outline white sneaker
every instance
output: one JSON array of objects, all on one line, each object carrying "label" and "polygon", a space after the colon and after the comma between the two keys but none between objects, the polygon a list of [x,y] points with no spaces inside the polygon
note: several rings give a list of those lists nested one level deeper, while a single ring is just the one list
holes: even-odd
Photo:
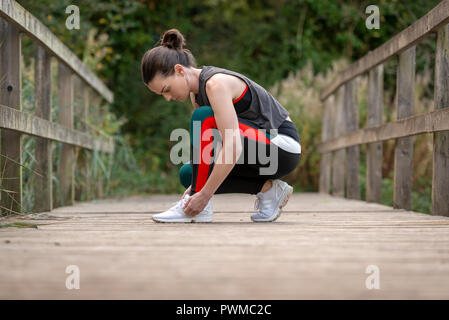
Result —
[{"label": "white sneaker", "polygon": [[189,216],[184,213],[183,208],[184,204],[190,196],[186,195],[183,199],[180,200],[177,204],[166,211],[158,214],[153,215],[152,219],[156,222],[190,222],[212,222],[212,217],[213,213],[211,200],[209,201],[203,211],[198,214],[194,216]]},{"label": "white sneaker", "polygon": [[254,209],[260,212],[251,216],[252,221],[257,222],[268,222],[275,221],[279,216],[281,212],[281,208],[285,206],[289,198],[293,191],[293,188],[285,182],[278,179],[272,181],[272,186],[269,190],[264,193],[260,192],[256,195],[257,197]]}]

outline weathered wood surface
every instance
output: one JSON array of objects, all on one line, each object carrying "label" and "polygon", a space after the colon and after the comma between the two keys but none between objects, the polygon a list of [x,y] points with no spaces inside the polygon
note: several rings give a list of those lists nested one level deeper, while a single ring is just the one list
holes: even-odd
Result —
[{"label": "weathered wood surface", "polygon": [[[78,147],[77,150],[78,155],[76,167],[83,183],[81,183],[75,191],[75,200],[92,200],[91,182],[90,180],[91,172],[90,161],[88,155],[88,151]],[[74,85],[75,105],[76,114],[80,117],[79,122],[80,124],[78,130],[88,133],[89,131],[87,124],[89,120],[89,86],[78,77],[75,77]]]},{"label": "weathered wood surface", "polygon": [[[433,134],[433,171],[432,194],[432,214],[445,215],[449,216],[449,131],[444,131]],[[438,31],[436,50],[435,85],[435,108],[449,111],[449,24]]]},{"label": "weathered wood surface", "polygon": [[100,139],[96,139],[85,133],[72,129],[64,127],[58,124],[40,118],[26,112],[15,110],[9,107],[0,104],[0,128],[18,131],[31,135],[65,143],[89,149],[96,149],[103,152],[109,153],[113,152],[114,148],[113,140]]},{"label": "weathered wood surface", "polygon": [[[332,157],[332,195],[337,196],[344,197],[345,193],[345,171],[346,167],[345,163],[346,157],[346,149],[340,149],[333,152]],[[345,88],[343,85],[337,92],[335,105],[333,109],[335,120],[334,126],[333,137],[343,136],[346,132],[346,128],[344,106],[344,102]]]},{"label": "weathered wood surface", "polygon": [[[346,149],[346,196],[350,199],[361,199],[359,172],[360,162],[360,147],[357,145]],[[346,123],[346,132],[351,132],[356,131],[359,127],[359,117],[357,99],[357,79],[353,79],[345,85],[344,112]]]},{"label": "weathered wood surface", "polygon": [[[382,166],[383,150],[382,142],[375,142],[367,145],[367,150],[366,189],[366,201],[381,203]],[[368,84],[368,93],[367,116],[367,128],[382,125],[383,101],[383,66],[382,64],[369,71]]]},{"label": "weathered wood surface", "polygon": [[445,109],[437,110],[424,114],[412,116],[405,119],[399,120],[374,127],[361,129],[343,136],[331,140],[318,145],[318,151],[321,153],[333,151],[355,145],[382,141],[415,135],[426,133],[430,133],[449,130],[449,109]]},{"label": "weathered wood surface", "polygon": [[[21,38],[19,30],[0,19],[0,104],[8,105],[11,109],[20,111],[21,107],[21,73],[20,69],[21,45]],[[1,130],[1,137],[0,178],[0,186],[2,190],[7,190],[11,192],[1,192],[0,212],[4,212],[10,214],[11,210],[15,212],[22,212],[22,167],[18,164],[22,163],[21,136],[21,132],[16,132]]]},{"label": "weathered wood surface", "polygon": [[[74,103],[73,98],[73,87],[72,74],[71,70],[61,63],[58,63],[58,120],[59,124],[70,129],[73,129],[73,107]],[[75,179],[74,175],[75,167],[75,151],[74,146],[63,144],[62,147],[60,161],[58,167],[58,176],[62,199],[58,198],[57,206],[74,204],[74,191]]]},{"label": "weathered wood surface", "polygon": [[109,102],[113,103],[113,93],[105,86],[103,82],[82,63],[77,56],[68,49],[46,26],[14,0],[0,0],[0,17],[3,18],[13,25],[18,28],[57,57],[61,61],[88,83]]},{"label": "weathered wood surface", "polygon": [[[324,142],[332,138],[333,136],[333,122],[332,120],[334,100],[334,95],[332,95],[324,101],[323,119],[322,122],[321,141]],[[320,161],[320,177],[319,188],[320,193],[329,193],[331,184],[331,175],[332,153],[325,153],[321,154]]]},{"label": "weathered wood surface", "polygon": [[[34,194],[39,196],[34,197],[34,212],[51,211],[53,206],[52,185],[52,142],[47,139],[37,137],[35,141],[35,155],[36,161],[34,169],[40,174],[34,176]],[[51,93],[52,89],[51,72],[51,57],[41,46],[36,46],[35,55],[35,115],[48,121],[51,121]]]},{"label": "weathered wood surface", "polygon": [[[413,156],[413,148],[414,136],[398,138],[395,145],[394,175],[394,185],[393,206],[396,208],[403,208],[407,210],[411,210],[412,200]],[[396,109],[398,120],[412,116],[414,114],[415,84],[415,65],[416,47],[413,46],[400,54],[397,71]]]},{"label": "weathered wood surface", "polygon": [[338,74],[337,78],[321,95],[321,100],[323,101],[343,84],[359,75],[363,74],[379,64],[384,62],[395,55],[399,54],[403,51],[414,45],[431,33],[438,29],[442,26],[449,23],[449,0],[444,0],[424,16],[392,38],[387,42],[369,53]]},{"label": "weathered wood surface", "polygon": [[[151,215],[167,209],[180,195],[141,197],[134,197],[121,200],[108,199],[58,208],[47,214],[46,220],[19,220],[38,224],[38,229],[0,228],[0,270],[0,299],[63,299],[135,298],[140,299],[294,299],[319,298],[390,299],[449,298],[449,218],[408,212],[377,204],[314,193],[293,194],[279,219],[273,223],[254,223],[250,221],[255,196],[231,194],[213,196],[214,220],[213,224],[160,224],[152,221]],[[65,286],[67,265],[77,265],[80,269],[80,290],[68,290]],[[377,265],[380,270],[380,290],[368,290],[364,284],[368,276],[365,272],[368,265]]]}]

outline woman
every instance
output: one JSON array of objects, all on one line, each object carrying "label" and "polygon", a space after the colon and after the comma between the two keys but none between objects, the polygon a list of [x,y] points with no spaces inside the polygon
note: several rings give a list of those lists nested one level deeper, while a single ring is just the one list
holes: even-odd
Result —
[{"label": "woman", "polygon": [[[217,193],[244,193],[257,195],[255,208],[259,212],[251,216],[253,222],[270,222],[276,220],[294,189],[279,179],[295,169],[300,160],[301,150],[299,136],[287,110],[263,88],[242,74],[213,66],[205,66],[201,69],[197,68],[195,59],[189,50],[184,48],[185,43],[183,35],[175,28],[166,32],[161,39],[161,45],[147,51],[142,59],[141,70],[144,83],[152,92],[163,96],[167,100],[185,101],[190,98],[195,109],[191,121],[191,161],[180,168],[180,179],[186,190],[180,201],[167,211],[153,216],[155,222],[212,222],[211,196]],[[207,134],[208,130],[215,130],[220,135]],[[211,141],[215,147],[208,149]],[[269,158],[259,157],[262,153]],[[199,134],[193,134],[197,128]]]}]

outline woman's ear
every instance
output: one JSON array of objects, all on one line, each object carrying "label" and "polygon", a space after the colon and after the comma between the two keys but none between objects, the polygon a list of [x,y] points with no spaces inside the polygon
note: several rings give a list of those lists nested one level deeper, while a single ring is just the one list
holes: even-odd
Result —
[{"label": "woman's ear", "polygon": [[180,64],[177,64],[174,66],[175,72],[176,73],[183,76],[185,75],[185,71],[184,67]]}]

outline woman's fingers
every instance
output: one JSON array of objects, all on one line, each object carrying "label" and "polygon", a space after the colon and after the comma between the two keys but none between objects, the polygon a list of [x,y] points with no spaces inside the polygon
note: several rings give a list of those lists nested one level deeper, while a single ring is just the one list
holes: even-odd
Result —
[{"label": "woman's fingers", "polygon": [[190,193],[191,189],[191,187],[190,185],[184,193],[182,197],[183,200],[185,196],[189,193]]},{"label": "woman's fingers", "polygon": [[186,214],[190,214],[190,208],[188,206],[192,198],[193,197],[189,197],[183,207],[183,209]]}]

